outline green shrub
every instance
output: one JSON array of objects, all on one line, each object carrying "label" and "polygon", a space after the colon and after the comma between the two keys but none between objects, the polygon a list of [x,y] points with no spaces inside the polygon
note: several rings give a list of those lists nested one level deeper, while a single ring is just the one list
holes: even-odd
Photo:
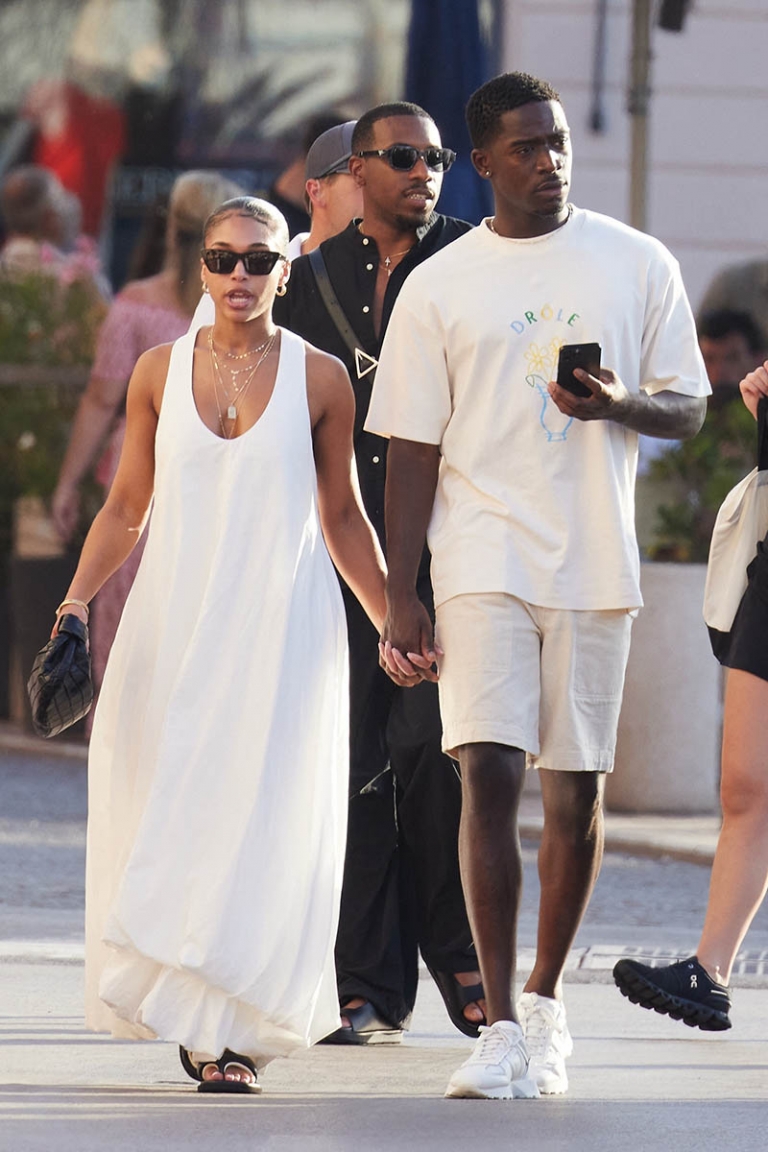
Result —
[{"label": "green shrub", "polygon": [[14,503],[20,496],[30,494],[48,499],[55,488],[72,421],[94,355],[97,333],[106,312],[106,303],[95,287],[93,258],[77,253],[65,261],[43,263],[39,271],[4,271],[0,276],[0,555],[10,552]]}]

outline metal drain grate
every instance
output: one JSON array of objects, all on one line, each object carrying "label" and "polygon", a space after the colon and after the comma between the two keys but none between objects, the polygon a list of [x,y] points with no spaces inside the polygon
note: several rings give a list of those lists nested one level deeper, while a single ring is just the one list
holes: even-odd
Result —
[{"label": "metal drain grate", "polygon": [[[601,970],[611,969],[618,960],[625,957],[637,959],[653,967],[661,966],[685,958],[691,954],[690,947],[684,948],[657,947],[642,945],[625,946],[617,945],[597,945],[585,949],[578,965],[581,969]],[[733,976],[751,975],[768,976],[768,950],[743,949],[737,956],[733,969]]]}]

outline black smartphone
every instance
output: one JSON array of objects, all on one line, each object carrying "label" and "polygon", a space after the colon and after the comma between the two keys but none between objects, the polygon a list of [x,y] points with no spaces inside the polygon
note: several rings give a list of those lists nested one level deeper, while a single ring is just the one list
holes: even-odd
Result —
[{"label": "black smartphone", "polygon": [[557,384],[574,395],[581,397],[588,397],[592,394],[589,388],[572,374],[575,368],[583,369],[593,376],[599,378],[601,355],[601,346],[597,343],[585,343],[583,344],[565,344],[560,349],[558,363]]}]

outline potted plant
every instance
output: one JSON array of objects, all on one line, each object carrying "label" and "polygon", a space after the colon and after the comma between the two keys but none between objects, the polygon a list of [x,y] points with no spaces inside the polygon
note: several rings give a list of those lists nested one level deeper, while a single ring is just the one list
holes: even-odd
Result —
[{"label": "potted plant", "polygon": [[721,712],[721,672],[711,652],[701,611],[709,543],[717,512],[728,491],[755,465],[755,423],[739,397],[711,403],[702,429],[693,439],[670,446],[651,463],[646,474],[638,481],[639,514],[646,526],[640,582],[645,605],[634,625],[617,745],[617,771],[607,783],[606,799],[613,810],[666,812],[711,813],[717,806]]}]

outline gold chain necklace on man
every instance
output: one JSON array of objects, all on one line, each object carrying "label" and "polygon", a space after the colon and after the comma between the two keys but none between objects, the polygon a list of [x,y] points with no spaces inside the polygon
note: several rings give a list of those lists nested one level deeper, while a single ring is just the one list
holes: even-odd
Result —
[{"label": "gold chain necklace on man", "polygon": [[[389,278],[393,270],[392,265],[393,260],[405,255],[410,252],[416,241],[406,249],[388,255],[381,260],[381,265],[385,270]],[[365,234],[362,228],[362,220],[357,225],[357,229],[360,235],[364,236]],[[368,242],[366,238],[366,243]]]},{"label": "gold chain necklace on man", "polygon": [[[233,395],[230,400],[223,378],[221,368],[213,341],[211,332],[209,332],[208,340],[211,359],[215,401],[222,437],[231,439],[236,426],[238,414],[238,402],[243,400],[252,381],[261,365],[270,353],[277,336],[277,328],[260,347],[263,351],[257,363],[250,369],[244,382],[238,386],[234,377],[240,373],[229,368]],[[227,432],[219,396],[219,388],[223,396],[226,408],[226,417],[232,424]]]},{"label": "gold chain necklace on man", "polygon": [[385,257],[383,261],[383,265],[386,271],[388,277],[391,276],[392,269],[391,265],[393,260],[398,257],[406,255],[410,251],[412,246],[407,249],[393,253]]}]

